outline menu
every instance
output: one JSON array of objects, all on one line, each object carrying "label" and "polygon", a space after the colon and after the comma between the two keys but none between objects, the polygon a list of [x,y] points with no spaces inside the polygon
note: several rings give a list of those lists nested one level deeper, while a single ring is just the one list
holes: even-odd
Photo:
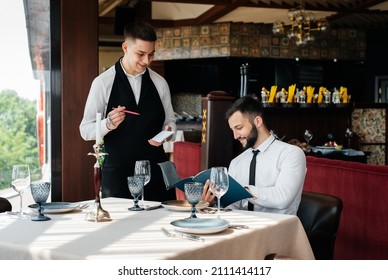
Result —
[{"label": "menu", "polygon": [[[227,192],[221,197],[220,204],[221,207],[226,207],[231,204],[237,201],[248,198],[252,198],[252,195],[240,184],[232,177],[229,174],[229,188]],[[206,183],[207,179],[210,179],[211,168],[203,171],[192,177],[188,177],[180,180],[173,185],[178,188],[184,192],[184,187],[185,183],[192,182],[200,182],[204,184]]]}]

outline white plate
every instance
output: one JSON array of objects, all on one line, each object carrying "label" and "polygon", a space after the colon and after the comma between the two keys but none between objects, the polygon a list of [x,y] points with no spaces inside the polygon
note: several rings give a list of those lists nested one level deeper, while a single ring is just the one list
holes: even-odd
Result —
[{"label": "white plate", "polygon": [[[42,206],[44,206],[44,213],[47,214],[51,214],[68,212],[72,211],[78,207],[79,205],[78,203],[60,202],[52,202],[50,203],[46,203]],[[35,211],[38,211],[38,205],[36,204],[32,204],[28,206],[31,209]]]},{"label": "white plate", "polygon": [[218,218],[205,218],[207,219],[199,218],[188,218],[172,221],[170,224],[174,226],[176,230],[187,233],[200,234],[208,234],[220,232],[228,228],[230,224],[226,220]]},{"label": "white plate", "polygon": [[[169,210],[177,211],[181,211],[186,212],[191,211],[191,204],[189,204],[187,200],[169,200],[171,201],[166,201],[161,203],[163,207]],[[201,201],[200,203],[196,205],[197,210],[198,209],[202,209],[208,206],[210,204],[207,202]]]}]

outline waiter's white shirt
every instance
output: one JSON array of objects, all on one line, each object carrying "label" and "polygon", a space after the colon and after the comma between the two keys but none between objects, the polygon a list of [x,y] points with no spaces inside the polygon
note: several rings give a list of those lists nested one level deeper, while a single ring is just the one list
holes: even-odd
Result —
[{"label": "waiter's white shirt", "polygon": [[[81,137],[85,140],[95,140],[96,132],[96,113],[100,112],[104,118],[101,122],[101,137],[105,136],[110,130],[106,127],[106,120],[105,116],[108,108],[107,108],[116,72],[115,71],[115,66],[113,65],[94,79],[91,86],[84,110],[84,115],[79,128],[80,128]],[[154,84],[158,92],[165,111],[165,121],[162,130],[166,124],[167,125],[171,126],[174,132],[176,132],[176,120],[172,106],[171,101],[170,89],[165,79],[160,75],[148,67],[150,77]],[[133,90],[136,102],[138,103],[140,95],[141,87],[142,75],[144,72],[134,76],[127,73],[123,67],[123,69]]]}]

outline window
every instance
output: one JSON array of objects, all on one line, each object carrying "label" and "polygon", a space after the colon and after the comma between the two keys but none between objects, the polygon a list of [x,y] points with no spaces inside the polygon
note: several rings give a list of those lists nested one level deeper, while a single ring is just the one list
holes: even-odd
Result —
[{"label": "window", "polygon": [[50,132],[47,124],[49,120],[47,105],[49,74],[49,54],[50,50],[49,43],[49,0],[3,0],[0,12],[0,34],[2,38],[0,57],[1,64],[0,73],[0,189],[0,196],[17,195],[10,187],[12,164],[29,164],[32,182],[43,178],[50,181],[49,145],[47,136]]}]

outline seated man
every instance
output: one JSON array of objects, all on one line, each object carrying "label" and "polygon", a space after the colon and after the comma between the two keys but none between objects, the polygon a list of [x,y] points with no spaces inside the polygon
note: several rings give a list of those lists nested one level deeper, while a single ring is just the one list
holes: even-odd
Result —
[{"label": "seated man", "polygon": [[[235,138],[240,141],[245,150],[239,155],[231,161],[228,171],[229,175],[246,188],[252,194],[253,198],[241,200],[229,206],[231,208],[245,209],[266,212],[296,215],[300,203],[303,186],[306,173],[306,159],[303,151],[298,147],[278,140],[271,134],[266,125],[265,118],[261,103],[252,97],[246,96],[235,101],[226,113],[226,118]],[[214,196],[209,189],[209,181],[205,185],[202,199],[211,203],[214,201]]]}]

